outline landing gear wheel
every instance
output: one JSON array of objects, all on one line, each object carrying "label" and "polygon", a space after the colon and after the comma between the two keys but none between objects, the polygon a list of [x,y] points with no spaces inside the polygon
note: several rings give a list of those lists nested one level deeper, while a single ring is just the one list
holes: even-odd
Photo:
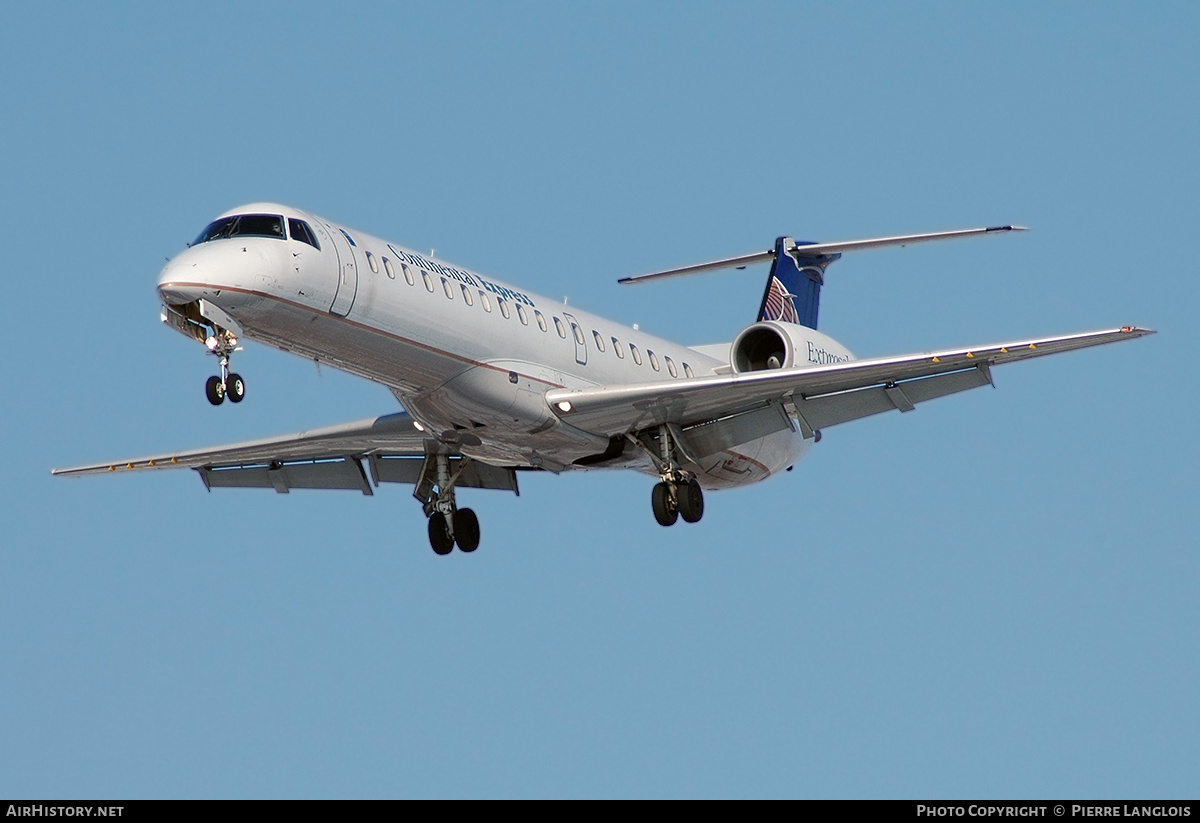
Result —
[{"label": "landing gear wheel", "polygon": [[676,521],[679,513],[674,492],[670,485],[664,482],[660,482],[653,487],[652,494],[652,506],[655,518],[659,524],[665,527],[673,525]]},{"label": "landing gear wheel", "polygon": [[697,480],[693,478],[688,482],[677,487],[677,501],[679,513],[686,522],[693,523],[697,522],[701,519],[704,510],[703,491]]},{"label": "landing gear wheel", "polygon": [[206,383],[206,395],[210,403],[215,406],[222,403],[226,395],[225,387],[218,376],[211,376]]},{"label": "landing gear wheel", "polygon": [[445,515],[435,511],[429,518],[429,539],[434,552],[439,555],[448,555],[454,548],[454,539]]},{"label": "landing gear wheel", "polygon": [[453,516],[454,538],[460,550],[467,553],[472,552],[478,547],[480,540],[480,528],[478,518],[472,509],[458,509]]},{"label": "landing gear wheel", "polygon": [[245,395],[245,383],[239,374],[230,374],[226,382],[226,388],[225,392],[231,402],[236,403],[241,402]]}]

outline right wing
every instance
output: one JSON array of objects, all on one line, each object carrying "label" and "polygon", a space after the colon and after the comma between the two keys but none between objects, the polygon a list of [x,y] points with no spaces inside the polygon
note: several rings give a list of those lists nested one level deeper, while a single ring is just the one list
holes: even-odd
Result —
[{"label": "right wing", "polygon": [[760,412],[767,417],[760,425],[777,429],[789,425],[780,410],[794,411],[806,436],[821,428],[891,410],[910,411],[919,402],[991,383],[990,366],[1153,334],[1151,330],[1125,326],[1118,329],[923,354],[855,361],[824,366],[769,370],[605,387],[551,390],[546,397],[554,413],[573,426],[599,435],[618,436],[659,425],[698,426],[745,414]]},{"label": "right wing", "polygon": [[[294,488],[349,489],[372,495],[371,483],[361,461],[366,460],[374,486],[382,482],[419,483],[427,454],[446,448],[416,428],[409,414],[398,413],[367,420],[267,439],[72,468],[52,470],[55,476],[72,476],[152,469],[192,468],[198,472],[207,487],[264,487],[285,493]],[[515,471],[471,460],[466,463],[456,485],[462,487],[495,488],[516,491]]]}]

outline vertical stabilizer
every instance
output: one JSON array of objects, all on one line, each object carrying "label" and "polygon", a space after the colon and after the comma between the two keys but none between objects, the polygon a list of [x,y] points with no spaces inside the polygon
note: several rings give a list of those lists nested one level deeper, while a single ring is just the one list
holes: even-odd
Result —
[{"label": "vertical stabilizer", "polygon": [[804,256],[804,247],[812,243],[799,243],[787,237],[779,237],[775,245],[775,259],[771,268],[759,313],[758,320],[776,320],[799,324],[813,329],[817,328],[820,292],[826,267],[840,257],[840,253]]}]

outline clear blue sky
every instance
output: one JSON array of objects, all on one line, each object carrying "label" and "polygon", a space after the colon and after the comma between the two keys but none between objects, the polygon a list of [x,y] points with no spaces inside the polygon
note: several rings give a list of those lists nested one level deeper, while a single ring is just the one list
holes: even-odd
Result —
[{"label": "clear blue sky", "polygon": [[[1200,771],[1196,353],[1200,9],[1195,3],[818,4],[724,3],[192,4],[20,4],[8,6],[0,33],[0,216],[6,278],[0,549],[0,797],[451,796],[1196,797]],[[484,524],[476,555],[434,556],[418,504],[398,485],[376,494],[206,491],[193,473],[52,480],[49,468],[292,431],[395,411],[387,390],[250,343],[236,364],[250,386],[242,406],[211,408],[202,395],[212,358],[159,322],[153,285],[161,265],[219,211],[256,199],[279,200],[690,344],[729,340],[754,317],[763,271],[623,289],[616,277],[766,248],[778,234],[826,240],[1014,222],[1034,227],[1025,235],[857,254],[830,269],[821,327],[861,355],[893,354],[1138,323],[1161,331],[1140,341],[996,369],[996,387],[832,429],[796,471],[744,490],[710,494],[703,523],[662,530],[650,514],[651,477],[618,473],[522,476],[522,496],[464,492]]]}]

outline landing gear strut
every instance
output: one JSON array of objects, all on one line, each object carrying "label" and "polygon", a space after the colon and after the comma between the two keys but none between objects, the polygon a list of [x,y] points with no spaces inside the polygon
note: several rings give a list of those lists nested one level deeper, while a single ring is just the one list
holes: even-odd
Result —
[{"label": "landing gear strut", "polygon": [[682,452],[676,428],[664,424],[659,427],[658,455],[641,440],[634,441],[651,457],[659,471],[661,480],[653,488],[651,498],[653,512],[657,522],[665,527],[675,524],[680,516],[688,523],[698,522],[702,517],[704,509],[703,491],[694,474],[684,471],[676,458],[676,452]]},{"label": "landing gear strut", "polygon": [[206,382],[206,397],[212,405],[220,405],[226,397],[233,403],[240,403],[245,395],[245,382],[240,375],[230,372],[230,358],[232,353],[237,350],[237,338],[227,330],[217,329],[215,333],[207,338],[205,342],[210,352],[220,359],[220,375],[210,377]]},{"label": "landing gear strut", "polygon": [[469,458],[459,458],[456,470],[451,474],[450,455],[434,453],[427,455],[413,495],[422,502],[425,513],[429,520],[429,537],[431,546],[437,555],[448,555],[456,545],[462,552],[469,553],[475,551],[480,543],[480,526],[476,514],[470,508],[458,509],[456,505],[454,485],[469,462]]}]

